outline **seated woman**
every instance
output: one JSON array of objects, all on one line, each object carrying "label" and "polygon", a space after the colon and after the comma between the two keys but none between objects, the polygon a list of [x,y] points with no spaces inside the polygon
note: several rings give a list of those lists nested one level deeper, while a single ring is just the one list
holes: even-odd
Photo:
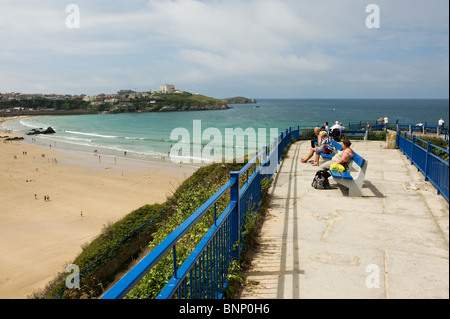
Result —
[{"label": "seated woman", "polygon": [[[319,134],[319,138],[318,138],[320,146],[316,147],[312,147],[309,152],[307,156],[301,160],[302,163],[306,163],[314,154],[316,151],[323,150],[324,145],[324,141],[328,141],[329,144],[331,144],[331,142],[327,136],[327,134],[325,131],[321,131]],[[314,166],[316,166],[319,164],[317,163],[318,164]]]},{"label": "seated woman", "polygon": [[320,155],[323,154],[333,154],[334,152],[334,148],[331,141],[331,138],[325,134],[322,138],[321,145],[320,147],[316,149],[315,154],[315,159],[313,165],[314,166],[318,166],[319,164]]},{"label": "seated woman", "polygon": [[315,147],[315,143],[319,142],[318,138],[319,138],[320,129],[319,127],[315,127],[314,130],[314,137],[315,138],[311,139],[311,148],[314,148]]},{"label": "seated woman", "polygon": [[[341,165],[343,170],[349,171],[351,168],[351,164],[353,159],[354,153],[354,151],[350,148],[351,144],[350,140],[346,139],[344,139],[341,144],[342,144],[343,150],[337,153],[331,160],[324,163],[319,167],[324,170],[330,170],[331,165],[336,166]],[[339,165],[334,165],[334,164],[338,164]]]}]

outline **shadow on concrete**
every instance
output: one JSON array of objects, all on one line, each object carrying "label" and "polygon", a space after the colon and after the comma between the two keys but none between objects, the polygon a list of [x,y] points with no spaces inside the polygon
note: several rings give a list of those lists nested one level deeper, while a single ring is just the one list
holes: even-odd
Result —
[{"label": "shadow on concrete", "polygon": [[[381,198],[385,198],[385,196],[372,182],[365,180],[363,186],[363,188],[368,188],[374,195],[374,197]],[[371,197],[369,196],[363,196],[366,197]]]},{"label": "shadow on concrete", "polygon": [[[362,198],[366,197],[370,198],[373,197],[381,198],[385,198],[385,195],[373,184],[370,181],[364,180],[363,189],[369,189],[373,195],[374,196],[371,195],[363,194]],[[343,195],[348,197],[349,195],[349,190],[345,186],[338,184],[336,185],[338,186],[333,186],[329,189],[338,189],[338,188],[342,191]]]},{"label": "shadow on concrete", "polygon": [[287,257],[288,253],[287,248],[287,236],[283,236],[282,241],[280,266],[277,289],[277,299],[283,299],[285,292],[285,279],[286,275],[292,275],[292,299],[299,299],[299,289],[298,289],[300,280],[299,275],[304,273],[304,271],[299,269],[299,252],[298,229],[298,209],[294,202],[298,196],[297,185],[297,169],[299,161],[300,144],[294,144],[295,146],[294,157],[292,161],[289,175],[290,175],[285,207],[285,216],[283,226],[283,234],[287,234],[288,232],[290,213],[293,214],[292,219],[294,225],[292,225],[293,231],[293,239],[292,237],[293,245],[292,253],[293,261],[293,270],[287,271]]}]

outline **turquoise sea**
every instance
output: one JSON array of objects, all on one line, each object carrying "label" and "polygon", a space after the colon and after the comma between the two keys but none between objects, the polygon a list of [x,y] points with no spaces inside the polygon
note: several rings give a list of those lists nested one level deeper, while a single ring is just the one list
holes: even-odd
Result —
[{"label": "turquoise sea", "polygon": [[330,126],[336,121],[342,122],[346,127],[349,123],[375,121],[381,117],[388,116],[390,124],[396,122],[414,124],[420,121],[435,126],[441,117],[449,124],[449,100],[432,99],[426,100],[384,99],[257,99],[257,104],[230,105],[230,110],[162,113],[134,113],[31,117],[8,121],[2,124],[2,130],[7,129],[23,133],[28,132],[34,128],[45,128],[51,125],[57,134],[34,136],[36,143],[57,148],[76,149],[90,152],[96,150],[100,153],[123,156],[126,151],[128,156],[144,158],[150,157],[166,157],[174,144],[182,140],[181,136],[174,140],[170,138],[172,131],[178,128],[185,129],[190,132],[190,142],[195,143],[201,141],[203,146],[210,142],[207,137],[203,140],[193,135],[193,122],[201,120],[201,133],[210,128],[218,129],[224,137],[226,128],[235,129],[240,128],[244,130],[252,128],[256,131],[265,128],[267,133],[267,143],[269,143],[269,130],[276,128],[280,132],[290,127],[314,127],[328,121]]}]

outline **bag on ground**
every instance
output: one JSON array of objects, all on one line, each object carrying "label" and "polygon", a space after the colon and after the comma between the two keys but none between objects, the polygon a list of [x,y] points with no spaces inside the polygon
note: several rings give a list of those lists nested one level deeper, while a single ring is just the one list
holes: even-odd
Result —
[{"label": "bag on ground", "polygon": [[316,172],[316,173],[312,183],[311,186],[316,189],[329,189],[330,187],[329,181],[328,179],[331,175],[330,173],[324,170],[320,170]]}]

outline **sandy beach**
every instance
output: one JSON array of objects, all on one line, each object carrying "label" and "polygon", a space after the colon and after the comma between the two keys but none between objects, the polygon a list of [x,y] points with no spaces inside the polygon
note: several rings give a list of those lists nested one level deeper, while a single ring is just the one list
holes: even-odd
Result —
[{"label": "sandy beach", "polygon": [[[198,169],[193,166],[147,161],[74,151],[68,151],[34,145],[20,141],[5,142],[1,137],[0,145],[0,298],[25,298],[43,287],[81,252],[81,246],[91,241],[101,233],[103,225],[121,219],[133,210],[145,205],[165,201],[178,185]],[[1,131],[0,136],[18,136]],[[49,196],[49,200],[45,201],[43,196]]]}]

